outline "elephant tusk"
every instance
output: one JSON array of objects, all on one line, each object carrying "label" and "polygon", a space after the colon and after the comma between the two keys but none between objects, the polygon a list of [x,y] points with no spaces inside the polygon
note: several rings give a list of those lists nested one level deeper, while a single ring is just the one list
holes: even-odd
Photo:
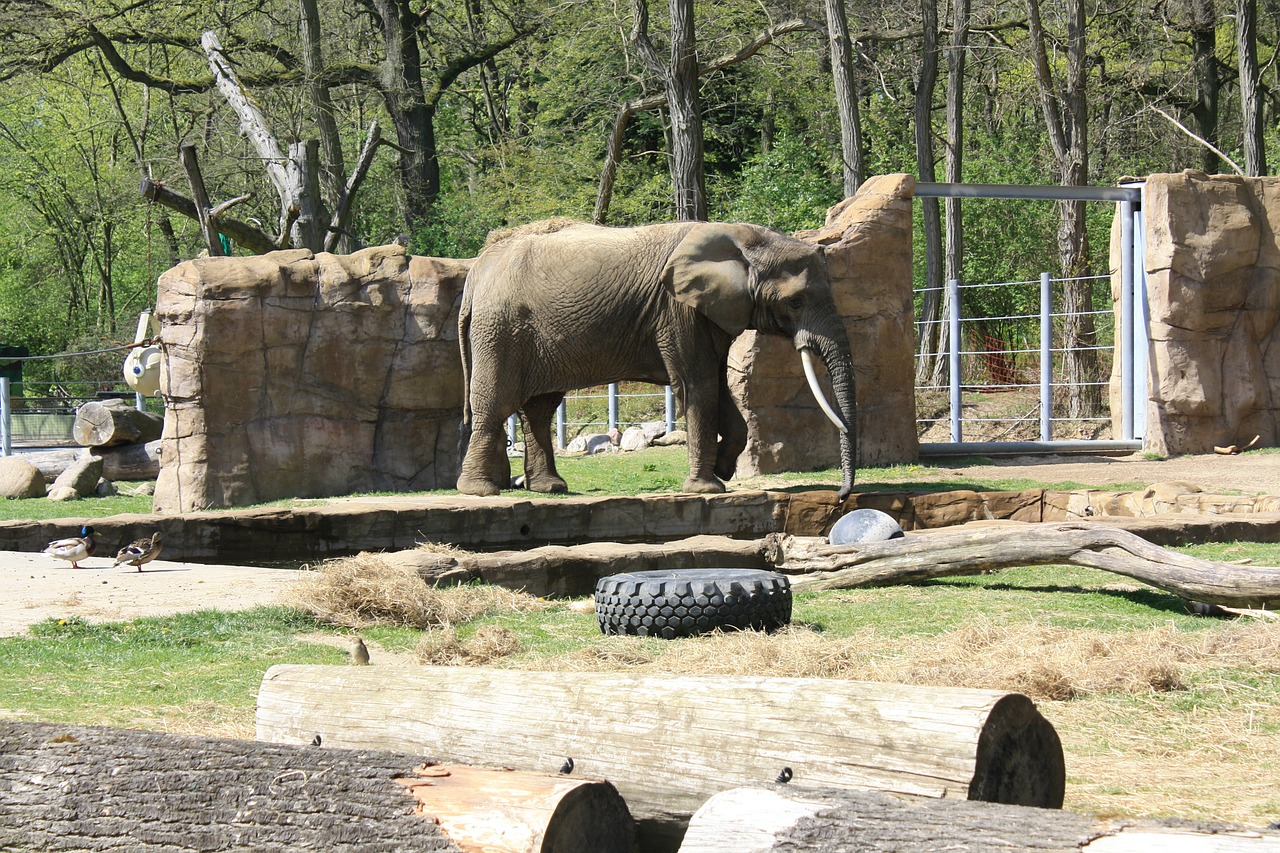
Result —
[{"label": "elephant tusk", "polygon": [[847,427],[828,401],[823,392],[818,382],[813,363],[812,351],[806,347],[799,350],[805,374],[810,388],[821,409],[839,430],[843,434],[847,434]]}]

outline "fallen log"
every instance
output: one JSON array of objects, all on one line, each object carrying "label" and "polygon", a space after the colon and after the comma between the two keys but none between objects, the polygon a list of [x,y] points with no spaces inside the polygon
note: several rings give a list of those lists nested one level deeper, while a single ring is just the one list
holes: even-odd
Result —
[{"label": "fallen log", "polygon": [[77,408],[72,428],[72,438],[81,446],[94,448],[129,443],[153,441],[160,438],[164,419],[156,414],[139,410],[125,401],[117,398],[98,401],[90,401]]},{"label": "fallen log", "polygon": [[571,546],[550,545],[516,551],[453,553],[417,549],[381,554],[381,558],[396,565],[412,568],[429,584],[440,585],[479,581],[540,596],[556,595],[573,597],[591,594],[600,578],[617,573],[659,569],[724,568],[771,568],[767,549],[770,544],[764,540],[738,540],[727,537],[703,535],[664,543],[638,544],[600,542]]},{"label": "fallen log", "polygon": [[103,458],[103,477],[114,482],[155,480],[158,476],[160,467],[159,452],[161,441],[155,440],[144,443],[126,444],[93,449],[83,448],[22,452],[20,457],[35,466],[47,483],[51,483],[64,471],[78,460],[90,454]]},{"label": "fallen log", "polygon": [[797,591],[890,585],[1030,565],[1070,564],[1121,574],[1188,600],[1229,606],[1263,609],[1280,604],[1280,568],[1221,563],[1169,551],[1122,530],[1091,522],[1065,522],[1050,524],[1003,524],[911,533],[900,539],[843,546],[826,545],[818,538],[774,537],[782,556],[773,569],[793,576],[792,587]]},{"label": "fallen log", "polygon": [[127,730],[0,721],[0,850],[98,851],[108,849],[102,839],[116,839],[110,848],[137,851],[323,850],[490,851],[497,853],[575,853],[582,850],[629,853],[634,840],[633,824],[617,791],[606,782],[503,770],[425,765],[422,758],[393,752],[297,746]]},{"label": "fallen log", "polygon": [[778,786],[737,788],[712,796],[693,816],[679,853],[764,853],[771,850],[828,853],[851,850],[902,853],[936,853],[939,849],[1002,851],[1009,853],[1067,853],[1072,850],[1099,853],[1148,853],[1157,849],[1190,853],[1259,853],[1280,851],[1280,832],[1182,821],[1129,820],[1102,821],[1067,812],[986,803],[898,798],[875,792]]},{"label": "fallen log", "polygon": [[934,797],[954,797],[1060,808],[1065,786],[1064,760],[1056,731],[1025,695],[1004,692],[799,678],[659,676],[622,673],[538,672],[456,667],[403,668],[276,665],[267,671],[258,695],[257,738],[275,743],[306,743],[318,733],[335,746],[421,752],[450,762],[506,765],[527,771],[553,770],[569,756],[580,772],[611,780],[628,803],[644,850],[675,851],[690,816],[708,797],[728,787],[772,780],[787,766],[796,778],[817,786],[855,787]]}]

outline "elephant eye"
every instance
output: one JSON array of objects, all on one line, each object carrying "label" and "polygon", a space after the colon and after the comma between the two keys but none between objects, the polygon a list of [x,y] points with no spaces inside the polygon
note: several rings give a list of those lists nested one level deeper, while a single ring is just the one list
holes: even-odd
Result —
[{"label": "elephant eye", "polygon": [[803,307],[804,300],[802,296],[796,295],[786,300],[787,305],[791,308],[797,310]]}]

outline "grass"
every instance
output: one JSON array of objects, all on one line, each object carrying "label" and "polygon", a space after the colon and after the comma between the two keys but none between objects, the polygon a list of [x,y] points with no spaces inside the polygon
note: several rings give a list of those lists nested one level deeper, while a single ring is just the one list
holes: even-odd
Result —
[{"label": "grass", "polygon": [[[431,606],[406,606],[405,612],[426,617],[376,616],[395,624],[370,624],[359,610],[333,611],[334,600],[301,593],[298,608],[272,607],[237,613],[205,612],[92,626],[78,619],[47,620],[20,637],[0,638],[0,717],[252,737],[256,690],[267,667],[277,663],[345,664],[347,639],[357,627],[371,649],[375,666],[424,661],[522,668],[781,675],[957,685],[1027,692],[1058,729],[1068,758],[1068,808],[1087,813],[1231,820],[1255,825],[1276,820],[1280,796],[1266,781],[1280,776],[1280,623],[1257,620],[1219,621],[1192,616],[1177,598],[1111,574],[1077,567],[1034,567],[892,587],[798,594],[791,627],[775,635],[729,634],[674,641],[600,635],[588,600],[549,602],[478,587],[413,592],[368,565],[341,576],[343,595],[358,601],[384,582],[403,600],[420,594]],[[1280,544],[1233,543],[1185,549],[1210,557],[1277,563]]]}]

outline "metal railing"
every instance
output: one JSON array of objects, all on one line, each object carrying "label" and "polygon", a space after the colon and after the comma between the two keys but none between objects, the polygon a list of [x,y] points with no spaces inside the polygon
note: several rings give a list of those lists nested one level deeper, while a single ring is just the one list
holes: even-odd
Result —
[{"label": "metal railing", "polygon": [[[590,427],[601,427],[603,432],[658,420],[663,422],[668,433],[674,431],[678,424],[673,389],[669,386],[647,386],[658,389],[653,391],[640,391],[632,387],[623,392],[619,383],[583,389],[575,393],[567,394],[555,413],[556,445],[559,450],[567,449],[570,432],[575,436],[590,432]],[[652,401],[662,398],[661,417],[647,417],[631,412],[624,418],[623,408],[627,401]],[[570,411],[598,411],[600,407],[591,405],[589,401],[605,401],[605,418],[570,419]],[[513,447],[519,438],[519,420],[514,414],[507,420],[508,441]],[[657,407],[644,403],[634,407],[644,414],[657,413]]]},{"label": "metal railing", "polygon": [[84,403],[112,398],[129,400],[140,410],[145,409],[145,398],[130,389],[124,381],[46,382],[14,383],[7,377],[0,377],[0,456],[13,456],[15,446],[63,446],[75,444],[72,434],[76,411]]}]

